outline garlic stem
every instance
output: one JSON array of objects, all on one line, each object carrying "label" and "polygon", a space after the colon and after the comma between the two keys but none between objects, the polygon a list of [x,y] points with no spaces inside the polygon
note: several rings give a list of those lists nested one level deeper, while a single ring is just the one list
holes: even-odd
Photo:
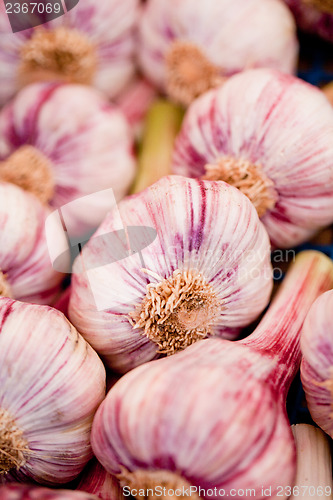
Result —
[{"label": "garlic stem", "polygon": [[0,298],[1,296],[4,297],[13,298],[11,291],[10,285],[8,283],[2,271],[0,269]]},{"label": "garlic stem", "polygon": [[301,357],[300,348],[300,331],[307,313],[311,305],[320,294],[333,287],[333,267],[331,259],[319,252],[313,251],[304,251],[297,255],[288,272],[279,290],[262,321],[250,337],[240,342],[266,353],[270,356],[274,357],[276,369],[270,375],[270,379],[275,387],[282,387],[284,392],[288,390],[290,382],[298,369]]},{"label": "garlic stem", "polygon": [[[292,425],[292,430],[294,435],[297,453],[297,468],[295,484],[292,490],[292,494],[289,500],[295,500],[300,497],[305,500],[313,500],[318,495],[332,500],[332,490],[333,486],[332,475],[332,460],[329,442],[326,435],[322,430],[311,425],[304,424]],[[322,490],[322,495],[319,494]]]},{"label": "garlic stem", "polygon": [[53,80],[60,80],[70,83],[91,84],[95,74],[97,63],[95,49],[91,42],[80,32],[76,30],[63,27],[59,27],[53,30],[47,30],[43,28],[36,29],[31,37],[22,48],[20,53],[21,61],[18,71],[19,83],[23,86],[36,81]]},{"label": "garlic stem", "polygon": [[162,177],[170,174],[171,170],[171,158],[175,139],[180,129],[184,112],[180,107],[163,99],[158,99],[152,106],[147,115],[143,133],[143,137],[138,160],[139,166],[137,178],[131,190],[131,193],[138,193],[158,180]]},{"label": "garlic stem", "polygon": [[41,202],[45,204],[52,199],[54,191],[54,179],[50,160],[41,152],[33,146],[29,145],[24,145],[16,150],[4,161],[0,162],[0,180],[14,184],[26,191],[30,192],[40,199]]}]

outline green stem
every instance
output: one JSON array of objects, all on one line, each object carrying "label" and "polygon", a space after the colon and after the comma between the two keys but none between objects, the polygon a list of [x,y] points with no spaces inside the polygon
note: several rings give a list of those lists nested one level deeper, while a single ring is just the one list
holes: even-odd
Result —
[{"label": "green stem", "polygon": [[142,142],[140,149],[138,162],[139,166],[137,177],[131,189],[131,194],[138,193],[158,180],[162,177],[171,174],[171,158],[175,139],[180,129],[184,113],[182,108],[164,99],[157,99],[153,104],[147,115],[144,130]]}]

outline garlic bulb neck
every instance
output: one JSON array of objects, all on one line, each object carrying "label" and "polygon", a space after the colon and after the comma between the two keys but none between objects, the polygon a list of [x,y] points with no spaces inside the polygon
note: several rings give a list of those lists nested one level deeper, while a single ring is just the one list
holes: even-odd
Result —
[{"label": "garlic bulb neck", "polygon": [[333,4],[332,0],[303,0],[304,4],[315,8],[324,13],[331,14],[333,14]]},{"label": "garlic bulb neck", "polygon": [[26,461],[27,454],[29,454],[29,449],[27,441],[23,438],[23,431],[18,428],[15,421],[6,410],[0,409],[0,476],[14,468],[18,469],[24,465]]},{"label": "garlic bulb neck", "polygon": [[47,80],[60,80],[70,83],[91,84],[93,80],[97,66],[97,60],[94,45],[82,34],[76,30],[63,27],[60,27],[53,30],[37,29],[23,47],[20,54],[19,79],[22,86],[33,82]]},{"label": "garlic bulb neck", "polygon": [[45,204],[52,199],[54,191],[54,180],[52,168],[50,160],[41,152],[35,147],[28,145],[24,145],[18,149],[4,161],[0,163],[0,180],[15,184],[26,191],[30,192],[40,199],[41,202]]},{"label": "garlic bulb neck", "polygon": [[176,270],[170,277],[165,279],[161,278],[161,282],[147,284],[147,292],[141,303],[129,316],[134,328],[143,328],[145,335],[159,346],[160,353],[173,354],[178,350],[182,350],[193,343],[210,335],[213,323],[220,313],[221,306],[210,284],[206,283],[205,279],[201,274],[194,271],[184,271]]},{"label": "garlic bulb neck", "polygon": [[223,78],[219,78],[219,69],[211,63],[199,48],[190,42],[178,41],[173,43],[166,56],[167,86],[167,92],[173,100],[187,106],[198,96],[222,82]]},{"label": "garlic bulb neck", "polygon": [[[150,470],[138,469],[133,472],[129,472],[126,468],[121,467],[122,471],[117,477],[123,487],[126,486],[132,490],[136,490],[138,494],[134,496],[139,499],[142,498],[139,494],[139,490],[145,490],[146,495],[143,497],[147,500],[156,500],[159,498],[166,500],[173,500],[185,498],[190,498],[193,500],[200,500],[201,497],[195,492],[191,492],[191,494],[181,494],[176,495],[176,489],[178,493],[187,490],[189,491],[191,485],[181,476],[166,470]],[[160,495],[161,487],[163,490],[163,495]],[[155,495],[155,491],[159,493]],[[159,490],[156,489],[158,486]]]},{"label": "garlic bulb neck", "polygon": [[0,297],[4,297],[13,298],[10,286],[7,281],[2,271],[0,269]]},{"label": "garlic bulb neck", "polygon": [[268,178],[261,167],[246,160],[233,158],[228,156],[220,159],[216,164],[208,164],[205,166],[206,172],[204,179],[211,180],[217,180],[224,181],[237,188],[248,197],[255,207],[260,218],[269,210],[273,209],[278,199],[278,195],[274,187],[273,181]]}]

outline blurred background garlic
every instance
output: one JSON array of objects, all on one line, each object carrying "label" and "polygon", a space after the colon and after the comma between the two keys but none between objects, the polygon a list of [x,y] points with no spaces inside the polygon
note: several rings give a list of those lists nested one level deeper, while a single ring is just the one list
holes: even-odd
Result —
[{"label": "blurred background garlic", "polygon": [[298,26],[301,29],[308,32],[313,33],[329,41],[333,42],[333,4],[332,0],[284,0],[293,13],[295,17]]},{"label": "blurred background garlic", "polygon": [[[137,489],[137,499],[144,497],[138,490],[164,486],[168,489],[200,487],[208,493],[191,492],[193,499],[233,497],[233,489],[256,489],[251,496],[257,500],[265,498],[278,498],[278,488],[292,485],[295,479],[296,465],[295,446],[285,407],[285,399],[291,382],[298,369],[300,360],[299,335],[306,313],[317,296],[333,286],[333,262],[320,252],[304,252],[297,256],[263,319],[253,333],[245,339],[234,342],[216,338],[207,339],[188,347],[185,351],[174,356],[153,361],[135,369],[121,378],[111,389],[96,413],[93,424],[91,440],[94,453],[107,471],[116,475],[128,490]],[[271,488],[271,496],[264,495],[265,488]],[[158,498],[149,491],[144,498]],[[173,495],[167,494],[161,498],[172,499]]]},{"label": "blurred background garlic", "polygon": [[[116,202],[125,195],[134,177],[135,167],[132,138],[127,121],[121,111],[106,102],[105,98],[97,91],[82,85],[41,83],[30,85],[23,90],[0,112],[0,179],[15,183],[39,197],[44,203],[48,203],[54,208],[62,207],[75,199],[112,187]],[[99,224],[110,207],[109,197],[101,194],[95,206],[71,205],[66,209],[66,225],[71,228],[71,233],[83,233]]]},{"label": "blurred background garlic", "polygon": [[171,176],[162,179],[144,191],[119,202],[118,209],[110,212],[74,263],[69,311],[71,321],[111,368],[124,372],[163,353],[170,354],[182,349],[196,341],[211,335],[234,337],[240,327],[246,326],[257,317],[267,304],[272,290],[272,270],[270,262],[270,247],[267,234],[252,204],[236,189],[222,182],[209,182]]},{"label": "blurred background garlic", "polygon": [[298,52],[298,44],[295,31],[295,24],[291,13],[280,0],[207,0],[203,2],[196,0],[146,0],[139,25],[139,61],[144,74],[161,90],[165,91],[175,100],[187,105],[197,96],[218,83],[222,78],[241,71],[247,68],[268,67],[291,73],[295,71]]},{"label": "blurred background garlic", "polygon": [[254,204],[274,246],[286,248],[299,244],[307,240],[319,229],[333,222],[333,108],[319,89],[295,77],[267,69],[258,69],[244,72],[229,79],[222,87],[212,90],[199,98],[188,109],[175,145],[173,160],[173,172],[177,174],[227,182],[239,188]]},{"label": "blurred background garlic", "polygon": [[0,496],[1,500],[98,500],[97,496],[87,493],[68,490],[54,490],[42,487],[18,484],[9,484],[11,485],[0,486]]},{"label": "blurred background garlic", "polygon": [[[73,83],[80,83],[94,86],[111,98],[115,97],[130,80],[135,71],[134,53],[135,49],[135,28],[139,12],[139,0],[110,0],[96,3],[95,0],[83,0],[64,15],[47,23],[32,29],[26,29],[13,35],[3,2],[0,6],[0,104],[3,104],[23,86],[29,83],[45,80],[57,80]],[[44,13],[43,20],[48,20]]]},{"label": "blurred background garlic", "polygon": [[17,481],[22,482],[35,481],[44,484],[63,484],[75,479],[92,456],[90,444],[90,434],[93,416],[105,393],[105,369],[97,355],[60,312],[46,306],[26,304],[6,298],[0,298],[0,481],[5,482]]},{"label": "blurred background garlic", "polygon": [[81,474],[81,479],[77,488],[78,489],[95,495],[102,500],[124,500],[123,492],[117,479],[106,471],[100,463],[95,458],[90,461]]},{"label": "blurred background garlic", "polygon": [[[35,197],[12,184],[0,182],[0,295],[34,303],[51,304],[60,290],[60,286],[64,276],[53,269],[48,251],[44,228],[46,218],[49,214],[49,210],[40,203]],[[57,241],[60,235],[56,231],[51,234],[53,241]]]},{"label": "blurred background garlic", "polygon": [[332,321],[333,301],[333,290],[330,290],[317,299],[310,309],[303,328],[301,339],[301,347],[303,357],[301,367],[301,377],[309,410],[314,421],[328,434],[333,438],[333,325]]}]

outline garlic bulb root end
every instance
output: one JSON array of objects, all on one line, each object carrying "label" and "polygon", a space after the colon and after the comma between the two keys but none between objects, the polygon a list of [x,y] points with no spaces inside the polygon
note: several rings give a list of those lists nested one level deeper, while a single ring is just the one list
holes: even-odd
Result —
[{"label": "garlic bulb root end", "polygon": [[20,469],[26,462],[27,456],[30,452],[27,441],[23,438],[23,431],[17,427],[16,422],[6,410],[0,409],[0,476],[14,468]]},{"label": "garlic bulb root end", "polygon": [[41,152],[36,148],[30,145],[24,145],[19,148],[4,161],[0,163],[0,180],[14,184],[27,191],[33,194],[44,204],[52,199],[54,192],[54,178],[50,160]]},{"label": "garlic bulb root end", "polygon": [[4,297],[13,298],[10,286],[7,281],[5,276],[1,270],[0,271],[0,297]]},{"label": "garlic bulb root end", "polygon": [[21,60],[18,72],[19,83],[23,86],[37,81],[54,80],[60,80],[69,83],[91,84],[94,78],[97,67],[97,62],[95,49],[92,43],[81,33],[74,29],[69,29],[65,27],[59,27],[53,30],[47,30],[43,28],[36,29],[31,37],[22,48],[20,55]]},{"label": "garlic bulb root end", "polygon": [[193,270],[185,271],[176,270],[169,278],[164,279],[158,283],[151,283],[147,285],[147,292],[140,305],[128,315],[134,328],[143,328],[145,335],[159,346],[159,352],[170,355],[210,335],[211,328],[221,311],[221,305],[212,287],[201,274]]},{"label": "garlic bulb root end", "polygon": [[[165,488],[167,492],[172,490],[174,492],[178,489],[188,489],[191,485],[182,477],[176,473],[164,470],[149,470],[139,469],[133,472],[129,472],[125,467],[121,466],[122,471],[117,477],[122,487],[126,486],[133,490],[145,490],[146,494],[145,498],[148,500],[156,500],[161,497],[165,500],[174,500],[184,498],[183,495],[163,495],[163,497],[155,495],[154,492],[156,487]],[[185,495],[193,500],[201,500],[197,493],[191,492],[191,495]],[[136,498],[143,498],[139,494]]]},{"label": "garlic bulb root end", "polygon": [[219,69],[210,62],[199,47],[190,42],[182,41],[174,41],[166,55],[167,86],[167,93],[173,100],[187,106],[197,97],[212,88],[223,82],[223,79],[219,75]]},{"label": "garlic bulb root end", "polygon": [[207,180],[218,180],[223,181],[237,188],[248,197],[255,207],[260,218],[269,210],[273,209],[279,196],[274,187],[273,181],[268,178],[260,166],[243,159],[238,159],[227,156],[218,160],[217,164],[208,164],[205,166],[206,174],[202,177]]}]

